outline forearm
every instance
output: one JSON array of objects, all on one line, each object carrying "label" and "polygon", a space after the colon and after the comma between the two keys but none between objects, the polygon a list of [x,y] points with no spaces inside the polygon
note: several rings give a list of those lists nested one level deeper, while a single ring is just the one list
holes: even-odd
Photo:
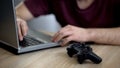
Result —
[{"label": "forearm", "polygon": [[16,9],[16,13],[17,17],[19,17],[26,21],[32,19],[33,17],[33,16],[27,8],[23,2],[22,2],[18,5],[17,5]]},{"label": "forearm", "polygon": [[112,44],[119,45],[120,43],[120,27],[118,28],[104,28],[100,29],[102,28],[98,29],[92,29],[94,28],[88,29],[88,30],[90,34],[90,41],[92,41],[96,43],[110,44]]}]

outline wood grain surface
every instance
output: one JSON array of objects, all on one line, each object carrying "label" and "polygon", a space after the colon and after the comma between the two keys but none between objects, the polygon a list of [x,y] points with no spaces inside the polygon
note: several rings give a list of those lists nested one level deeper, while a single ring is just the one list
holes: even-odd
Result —
[{"label": "wood grain surface", "polygon": [[24,54],[19,55],[15,55],[1,48],[0,49],[0,68],[120,68],[120,46],[116,46],[102,45],[92,45],[93,51],[103,59],[102,63],[99,64],[95,64],[89,61],[90,62],[86,62],[83,64],[79,64],[76,59],[77,58],[72,58],[68,57],[66,49],[66,47],[61,47],[49,49],[43,50],[38,51]]}]

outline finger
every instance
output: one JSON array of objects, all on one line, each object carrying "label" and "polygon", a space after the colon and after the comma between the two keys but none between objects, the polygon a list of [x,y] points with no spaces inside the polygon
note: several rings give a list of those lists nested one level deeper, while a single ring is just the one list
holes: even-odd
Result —
[{"label": "finger", "polygon": [[59,31],[55,34],[53,38],[55,38],[59,35],[58,34],[67,30],[68,30],[67,27],[69,26],[66,26],[64,27]]},{"label": "finger", "polygon": [[55,42],[55,40],[59,33],[59,31],[53,36],[52,41]]},{"label": "finger", "polygon": [[19,40],[22,41],[23,39],[22,32],[21,34],[20,22],[18,20],[17,25],[18,23],[18,32]]},{"label": "finger", "polygon": [[21,26],[22,35],[25,36],[27,35],[28,27],[25,21],[21,21],[20,27]]},{"label": "finger", "polygon": [[60,34],[59,34],[55,40],[55,42],[61,41],[60,40],[65,38],[73,34],[72,33],[71,31],[68,31]]},{"label": "finger", "polygon": [[73,37],[71,36],[68,37],[64,39],[62,44],[61,45],[61,46],[65,46],[66,45],[71,41],[73,41]]},{"label": "finger", "polygon": [[57,35],[54,37],[53,38],[53,42],[56,42],[67,36],[71,35],[73,33],[69,30],[65,29],[64,31],[61,31],[55,34]]},{"label": "finger", "polygon": [[71,30],[67,27],[69,26],[67,26],[63,28],[54,35],[52,41],[56,41],[55,40],[58,36],[64,34],[62,33],[67,32]]}]

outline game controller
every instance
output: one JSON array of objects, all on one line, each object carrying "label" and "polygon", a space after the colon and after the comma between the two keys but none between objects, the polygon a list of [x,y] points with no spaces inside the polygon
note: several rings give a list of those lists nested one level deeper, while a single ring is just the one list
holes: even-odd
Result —
[{"label": "game controller", "polygon": [[77,56],[78,61],[81,65],[86,59],[88,59],[97,64],[98,64],[103,60],[101,58],[94,53],[93,54],[92,48],[88,45],[84,43],[73,42],[75,43],[70,44],[67,48],[67,53],[70,57]]}]

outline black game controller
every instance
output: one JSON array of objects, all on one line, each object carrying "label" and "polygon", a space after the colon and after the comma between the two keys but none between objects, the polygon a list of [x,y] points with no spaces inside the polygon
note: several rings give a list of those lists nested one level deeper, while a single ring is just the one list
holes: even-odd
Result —
[{"label": "black game controller", "polygon": [[77,56],[78,61],[81,65],[86,59],[88,59],[97,64],[98,64],[103,60],[101,58],[94,53],[92,52],[92,48],[88,45],[84,43],[81,43],[75,42],[71,44],[67,47],[67,53],[70,57],[75,56]]}]

